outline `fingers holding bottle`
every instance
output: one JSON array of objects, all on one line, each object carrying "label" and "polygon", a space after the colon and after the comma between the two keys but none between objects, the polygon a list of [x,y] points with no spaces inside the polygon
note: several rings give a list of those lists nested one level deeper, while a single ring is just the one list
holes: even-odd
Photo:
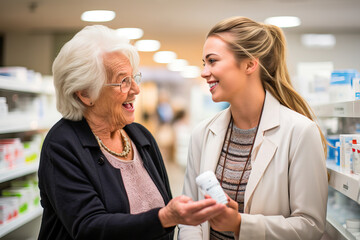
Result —
[{"label": "fingers holding bottle", "polygon": [[198,201],[192,201],[192,199],[186,196],[178,196],[170,201],[167,206],[159,210],[159,217],[163,227],[168,227],[173,226],[179,224],[194,225],[198,225],[205,221],[222,213],[227,207],[223,204],[216,203],[216,201],[212,199],[206,199]]}]

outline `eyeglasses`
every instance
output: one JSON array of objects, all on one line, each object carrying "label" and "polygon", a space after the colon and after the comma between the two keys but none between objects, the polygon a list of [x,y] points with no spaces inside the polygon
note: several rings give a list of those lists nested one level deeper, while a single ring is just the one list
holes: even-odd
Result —
[{"label": "eyeglasses", "polygon": [[113,83],[105,84],[105,86],[120,86],[120,89],[122,93],[126,93],[130,90],[132,81],[133,78],[135,82],[138,86],[141,82],[142,77],[141,73],[138,73],[133,76],[128,76],[123,78],[120,83]]}]

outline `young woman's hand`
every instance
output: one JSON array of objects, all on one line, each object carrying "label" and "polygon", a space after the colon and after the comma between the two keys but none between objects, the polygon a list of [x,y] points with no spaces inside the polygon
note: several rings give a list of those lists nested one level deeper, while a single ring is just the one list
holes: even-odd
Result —
[{"label": "young woman's hand", "polygon": [[[234,235],[237,236],[239,235],[241,220],[241,216],[239,212],[238,211],[238,203],[233,200],[227,195],[228,201],[227,208],[219,214],[209,220],[210,225],[214,230],[219,231],[230,231],[234,232]],[[211,199],[209,195],[205,195],[205,199]]]},{"label": "young woman's hand", "polygon": [[194,225],[192,226],[198,225],[224,212],[228,208],[223,204],[218,204],[215,200],[210,198],[198,201],[194,201],[189,197],[183,195],[175,198],[170,201],[164,208],[160,209],[159,214],[159,218],[164,228],[177,225],[177,224]]}]

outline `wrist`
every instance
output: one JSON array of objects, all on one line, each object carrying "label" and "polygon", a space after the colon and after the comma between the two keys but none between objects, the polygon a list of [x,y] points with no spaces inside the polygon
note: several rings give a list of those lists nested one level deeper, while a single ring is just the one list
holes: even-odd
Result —
[{"label": "wrist", "polygon": [[240,232],[241,220],[241,215],[239,212],[236,220],[236,224],[235,226],[234,233],[235,237],[238,237]]},{"label": "wrist", "polygon": [[159,210],[158,215],[160,221],[164,229],[165,228],[167,228],[175,225],[177,224],[172,224],[171,222],[171,218],[170,218],[167,210],[166,207],[164,207]]}]

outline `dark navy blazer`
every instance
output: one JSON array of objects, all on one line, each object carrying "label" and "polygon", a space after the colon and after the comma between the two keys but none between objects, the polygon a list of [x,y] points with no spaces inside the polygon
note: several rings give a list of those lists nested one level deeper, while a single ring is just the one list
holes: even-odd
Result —
[{"label": "dark navy blazer", "polygon": [[[173,227],[164,229],[158,217],[159,208],[138,214],[130,214],[130,207],[120,170],[111,166],[103,154],[86,120],[76,121],[62,119],[54,125],[45,138],[42,149],[38,174],[41,199],[41,204],[44,209],[39,237],[40,240],[45,239],[94,239],[98,240],[105,239],[173,239]],[[168,179],[160,151],[152,135],[141,124],[133,123],[123,128],[134,143],[143,161],[144,166],[164,199],[166,205],[172,198]]]}]

